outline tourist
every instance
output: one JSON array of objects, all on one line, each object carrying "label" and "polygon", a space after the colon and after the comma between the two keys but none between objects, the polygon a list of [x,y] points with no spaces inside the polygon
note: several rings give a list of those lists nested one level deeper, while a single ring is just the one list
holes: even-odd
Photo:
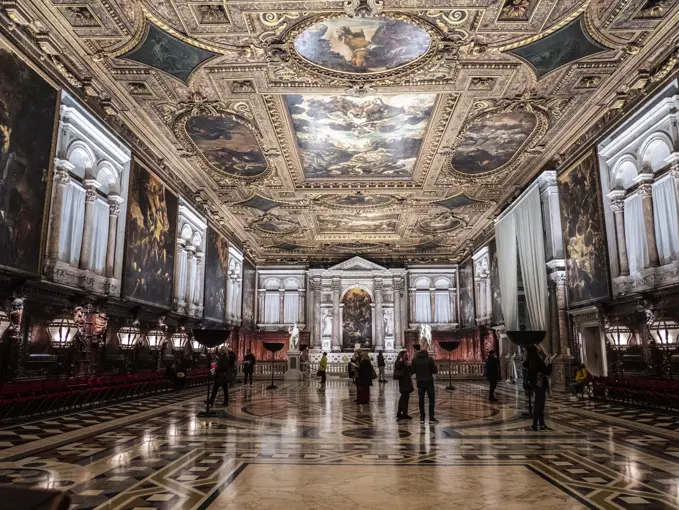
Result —
[{"label": "tourist", "polygon": [[382,351],[379,351],[377,358],[378,371],[379,375],[379,382],[381,383],[385,383],[387,382],[385,376],[385,367],[386,365],[384,357]]},{"label": "tourist", "polygon": [[421,350],[417,344],[416,349],[417,352],[412,363],[412,370],[416,377],[417,382],[420,419],[421,424],[425,422],[425,412],[424,401],[425,393],[427,394],[429,411],[429,423],[437,423],[438,421],[435,417],[435,397],[434,376],[437,372],[437,367],[433,359],[429,357],[427,350]]},{"label": "tourist", "polygon": [[228,376],[228,384],[231,385],[236,381],[237,377],[237,368],[236,364],[237,358],[235,353],[230,346],[227,349],[228,365],[229,369]]},{"label": "tourist", "polygon": [[412,373],[410,365],[408,363],[408,356],[406,350],[401,350],[398,355],[394,367],[394,373],[393,378],[399,382],[399,388],[400,396],[398,404],[397,420],[408,419],[413,419],[408,414],[409,395],[414,391],[412,380]]},{"label": "tourist", "polygon": [[494,392],[501,377],[501,370],[499,361],[494,350],[490,350],[485,367],[485,373],[486,377],[489,382],[489,402],[496,402],[499,400],[495,397]]},{"label": "tourist", "polygon": [[323,351],[321,361],[320,359],[318,374],[321,378],[320,389],[325,389],[326,383],[327,360],[327,353]]},{"label": "tourist", "polygon": [[357,402],[359,405],[368,404],[370,400],[370,387],[372,386],[372,382],[375,377],[374,370],[368,353],[366,352],[361,354],[357,372]]},{"label": "tourist", "polygon": [[249,378],[249,385],[252,386],[253,380],[254,367],[256,363],[256,357],[252,354],[250,349],[247,349],[247,352],[244,358],[243,363],[243,368],[244,378],[243,385],[247,384]]},{"label": "tourist", "polygon": [[579,365],[575,375],[575,382],[570,385],[570,388],[572,395],[570,398],[576,400],[578,399],[578,394],[584,391],[584,386],[588,383],[589,379],[589,374],[587,370],[585,363]]},{"label": "tourist", "polygon": [[543,430],[552,430],[545,425],[544,414],[547,391],[549,387],[549,376],[552,370],[552,364],[546,365],[538,353],[536,347],[531,345],[526,348],[526,361],[523,363],[526,370],[526,379],[529,389],[533,392],[535,397],[533,413],[533,423],[531,427],[532,431]]},{"label": "tourist", "polygon": [[229,399],[228,388],[230,376],[230,372],[229,357],[228,353],[220,349],[219,352],[219,356],[215,368],[215,379],[213,384],[212,393],[208,403],[211,406],[213,406],[219,387],[221,387],[224,393],[224,399],[222,405],[227,406],[229,405]]}]

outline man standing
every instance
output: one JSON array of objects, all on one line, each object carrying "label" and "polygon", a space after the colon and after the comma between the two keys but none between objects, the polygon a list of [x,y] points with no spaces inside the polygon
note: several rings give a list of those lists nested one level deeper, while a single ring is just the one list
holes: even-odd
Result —
[{"label": "man standing", "polygon": [[327,359],[327,353],[323,351],[322,357],[319,364],[319,368],[318,375],[320,375],[321,379],[321,384],[320,389],[325,389],[326,381]]},{"label": "man standing", "polygon": [[429,357],[427,350],[423,349],[419,351],[419,344],[416,348],[417,352],[412,362],[412,370],[416,377],[419,401],[420,419],[421,424],[425,422],[424,395],[427,394],[429,407],[429,423],[439,423],[435,416],[435,397],[434,376],[437,372],[437,367],[433,359]]},{"label": "man standing", "polygon": [[386,364],[383,355],[382,351],[379,351],[377,358],[378,371],[379,375],[379,382],[381,383],[385,383],[387,382],[385,376],[385,368]]},{"label": "man standing", "polygon": [[252,354],[250,349],[247,349],[247,352],[244,358],[243,364],[244,380],[243,385],[247,384],[249,377],[249,385],[252,386],[253,382],[253,378],[254,368],[256,361],[256,357]]},{"label": "man standing", "polygon": [[224,397],[223,406],[229,406],[228,384],[230,373],[228,354],[221,349],[219,355],[215,368],[215,378],[211,396],[208,402],[210,406],[213,406],[219,387],[221,387],[224,393]]},{"label": "man standing", "polygon": [[487,359],[485,369],[486,377],[489,382],[489,402],[497,402],[494,392],[501,377],[501,370],[499,361],[494,350],[491,350]]}]

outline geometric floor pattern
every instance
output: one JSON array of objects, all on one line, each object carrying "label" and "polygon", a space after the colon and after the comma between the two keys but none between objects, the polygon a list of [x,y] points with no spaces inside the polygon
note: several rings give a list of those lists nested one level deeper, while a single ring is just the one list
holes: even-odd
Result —
[{"label": "geometric floor pattern", "polygon": [[198,418],[205,392],[199,388],[180,394],[160,395],[140,401],[0,428],[0,483],[57,488],[70,492],[74,509],[259,509],[440,509],[530,508],[679,509],[679,415],[589,401],[574,402],[555,394],[547,403],[547,420],[552,430],[535,433],[523,413],[526,404],[515,385],[500,385],[496,394],[502,402],[488,403],[486,386],[480,383],[458,383],[456,391],[446,392],[443,384],[436,386],[437,425],[419,424],[416,399],[411,397],[412,422],[395,422],[398,388],[394,381],[372,387],[371,404],[360,408],[354,404],[355,390],[346,380],[330,380],[324,393],[318,390],[317,382],[279,383],[279,389],[267,392],[264,382],[256,382],[253,388],[232,388],[230,405],[216,418]]}]

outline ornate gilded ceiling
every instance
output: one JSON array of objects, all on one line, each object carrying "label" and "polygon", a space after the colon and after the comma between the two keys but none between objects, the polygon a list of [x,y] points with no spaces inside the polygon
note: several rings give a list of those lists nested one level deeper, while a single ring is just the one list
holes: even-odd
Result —
[{"label": "ornate gilded ceiling", "polygon": [[341,257],[358,253],[383,259],[430,260],[458,259],[469,250],[472,240],[489,227],[500,206],[535,174],[558,159],[578,137],[615,106],[618,95],[632,87],[640,69],[659,64],[679,38],[679,7],[676,0],[468,0],[459,2],[387,0],[307,1],[137,0],[0,0],[7,15],[31,37],[71,85],[102,101],[105,111],[136,134],[162,162],[176,186],[200,203],[210,218],[232,232],[258,260],[269,262]]}]

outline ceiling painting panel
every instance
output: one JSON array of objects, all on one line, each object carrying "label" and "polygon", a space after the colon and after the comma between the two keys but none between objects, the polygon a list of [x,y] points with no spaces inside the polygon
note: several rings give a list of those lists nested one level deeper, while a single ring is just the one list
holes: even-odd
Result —
[{"label": "ceiling painting panel", "polygon": [[320,234],[328,234],[347,233],[345,234],[360,233],[395,234],[399,225],[399,214],[378,214],[368,213],[366,214],[348,216],[342,215],[318,215],[317,220]]}]

